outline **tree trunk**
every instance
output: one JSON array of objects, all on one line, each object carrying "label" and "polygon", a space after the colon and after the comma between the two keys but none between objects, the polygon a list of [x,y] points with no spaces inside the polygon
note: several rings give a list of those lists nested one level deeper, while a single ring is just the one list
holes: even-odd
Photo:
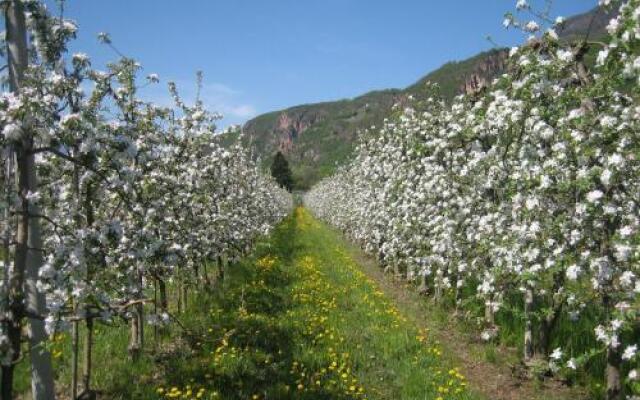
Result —
[{"label": "tree trunk", "polygon": [[[137,303],[132,306],[130,325],[130,331],[129,352],[132,359],[134,360],[138,359],[143,348],[143,342],[142,335],[144,334],[143,329],[144,325],[143,304],[141,303]],[[135,300],[140,300],[142,296],[142,275],[140,271],[138,271],[133,283],[136,287],[136,292],[134,296]]]},{"label": "tree trunk", "polygon": [[0,391],[2,395],[2,400],[6,399],[10,400],[13,399],[13,379],[15,364],[20,356],[21,325],[19,321],[10,320],[6,322],[5,330],[7,333],[8,339],[10,344],[9,351],[8,363],[2,365],[2,379],[1,381],[2,387]]},{"label": "tree trunk", "polygon": [[139,358],[140,352],[139,342],[138,338],[139,334],[139,325],[137,320],[139,315],[134,311],[130,320],[130,335],[129,346],[128,350],[132,360],[136,360]]},{"label": "tree trunk", "polygon": [[[19,356],[21,319],[25,315],[21,302],[25,300],[25,305],[32,314],[41,315],[45,313],[45,298],[37,289],[38,272],[42,264],[42,240],[40,230],[40,222],[38,218],[28,216],[40,214],[36,204],[30,204],[24,197],[29,193],[36,193],[38,189],[35,158],[31,151],[33,147],[33,139],[26,132],[29,127],[23,122],[23,136],[18,154],[19,191],[22,198],[22,208],[19,219],[15,262],[13,276],[10,282],[9,306],[14,315],[10,330],[10,339]],[[27,44],[27,34],[23,4],[20,0],[12,0],[6,6],[5,22],[10,86],[13,93],[19,92],[28,63]],[[30,355],[32,396],[34,400],[48,400],[55,399],[54,385],[50,354],[42,347],[42,342],[46,340],[46,333],[43,320],[39,318],[29,318],[28,334]],[[3,386],[3,399],[7,400],[11,398],[12,387],[6,389]],[[3,375],[2,382],[12,386]],[[11,372],[7,371],[10,377],[14,374],[12,365]]]},{"label": "tree trunk", "polygon": [[607,350],[606,380],[607,385],[606,400],[622,400],[621,375],[621,368],[622,360],[619,348],[612,348],[610,345]]},{"label": "tree trunk", "polygon": [[426,296],[428,293],[427,274],[425,273],[421,273],[421,281],[420,285],[418,289],[418,293]]},{"label": "tree trunk", "polygon": [[[23,196],[17,218],[16,243],[13,268],[7,267],[9,271],[7,291],[7,310],[9,317],[4,323],[4,328],[9,341],[9,352],[3,364],[2,371],[2,386],[1,391],[3,400],[11,400],[13,396],[13,379],[15,363],[20,357],[21,328],[24,311],[22,306],[24,277],[26,266],[28,234],[28,205]],[[23,7],[20,1],[15,0],[8,2],[5,16],[10,83],[12,91],[18,92],[27,63],[26,56],[26,30]],[[18,182],[19,194],[25,195],[28,190],[28,175],[25,170],[25,162],[24,149],[20,146],[16,146]]]},{"label": "tree trunk", "polygon": [[167,290],[166,285],[163,279],[159,278],[157,280],[158,282],[160,302],[160,307],[163,312],[167,312],[168,311],[168,307]]},{"label": "tree trunk", "polygon": [[555,297],[563,287],[565,283],[565,273],[556,273],[554,276],[554,284],[551,302],[551,313],[544,317],[541,322],[539,332],[538,351],[545,359],[549,357],[551,350],[551,334],[555,329],[563,310],[565,299],[561,296]]},{"label": "tree trunk", "polygon": [[[85,309],[86,319],[85,323],[86,329],[86,334],[83,351],[83,373],[82,377],[83,389],[83,398],[95,398],[91,389],[92,358],[94,327],[94,321],[92,316],[91,309],[87,303]],[[94,211],[92,202],[93,196],[93,185],[88,183],[86,190],[83,207],[84,207],[86,219],[86,223],[88,227],[93,226],[94,220]],[[88,265],[86,277],[86,282],[89,286],[93,279],[93,272],[90,265]],[[92,152],[92,157],[94,156]]]},{"label": "tree trunk", "polygon": [[187,311],[188,303],[188,288],[187,283],[183,282],[181,286],[180,295],[182,299],[182,301],[183,311],[186,312]]},{"label": "tree trunk", "polygon": [[435,274],[434,287],[435,291],[434,295],[434,299],[436,303],[439,303],[442,297],[442,287],[443,281],[442,270],[438,269]]},{"label": "tree trunk", "polygon": [[[29,350],[32,369],[32,392],[34,400],[50,400],[55,398],[53,372],[50,353],[41,344],[47,340],[47,334],[45,328],[44,320],[39,318],[29,318],[28,323]],[[39,219],[31,218],[29,223],[30,231],[28,243],[30,250],[27,257],[26,296],[26,306],[33,314],[39,316],[46,314],[46,296],[38,290],[37,286],[39,271],[43,263],[42,248],[42,242]],[[36,182],[35,166],[33,156],[30,156],[31,174],[33,181],[32,192],[35,192]],[[39,211],[37,206],[31,206],[32,215],[38,215]]]},{"label": "tree trunk", "polygon": [[210,287],[210,282],[207,267],[207,262],[206,260],[203,264],[203,276],[205,285],[208,290]]},{"label": "tree trunk", "polygon": [[[79,321],[72,321],[72,355],[71,388],[71,399],[73,400],[77,399],[78,393],[78,380],[79,350]],[[78,314],[74,312],[74,318]]]},{"label": "tree trunk", "polygon": [[200,279],[200,269],[196,262],[196,264],[194,266],[194,273],[196,289],[198,287],[200,287],[201,280]]},{"label": "tree trunk", "polygon": [[141,352],[144,348],[144,304],[140,303],[136,305],[136,311],[138,315],[137,319],[138,327],[138,336],[137,338],[138,342],[138,346]]},{"label": "tree trunk", "polygon": [[153,312],[156,319],[155,323],[153,325],[153,331],[154,355],[156,351],[159,341],[159,326],[160,318],[159,320],[158,293],[158,280],[157,277],[154,281],[154,291]]},{"label": "tree trunk", "polygon": [[3,171],[4,175],[3,180],[4,199],[6,206],[4,210],[4,217],[3,248],[3,262],[4,266],[3,273],[3,287],[7,288],[9,280],[9,266],[11,262],[11,253],[10,244],[12,240],[12,232],[11,228],[12,224],[11,209],[10,203],[11,205],[12,194],[11,189],[14,184],[13,180],[14,172],[14,153],[11,147],[7,146],[5,149],[5,163]]},{"label": "tree trunk", "polygon": [[537,347],[540,354],[545,358],[549,357],[550,351],[550,347],[551,331],[555,325],[554,320],[557,318],[550,317],[546,317],[542,319],[540,325],[538,343]]},{"label": "tree trunk", "polygon": [[93,318],[88,317],[86,321],[86,337],[84,342],[83,361],[83,377],[82,375],[83,389],[84,393],[90,393],[91,391],[90,385],[92,369],[92,358],[93,336]]},{"label": "tree trunk", "polygon": [[2,365],[2,375],[0,383],[2,387],[1,386],[0,392],[2,400],[7,399],[11,400],[13,397],[13,391],[12,387],[13,383],[13,375],[14,369],[12,365]]},{"label": "tree trunk", "polygon": [[458,273],[456,273],[454,282],[455,282],[454,306],[454,317],[457,317],[459,312],[460,298],[460,291],[461,281]]},{"label": "tree trunk", "polygon": [[485,302],[485,320],[486,324],[490,327],[493,327],[495,324],[495,316],[493,310],[493,295],[490,295],[488,299]]},{"label": "tree trunk", "polygon": [[553,307],[552,315],[549,315],[542,319],[539,332],[540,333],[539,337],[538,350],[546,359],[550,355],[551,351],[551,333],[555,328],[557,324],[562,311],[562,304]]},{"label": "tree trunk", "polygon": [[[137,332],[138,334],[137,339],[138,347],[141,352],[144,348],[144,303],[139,303],[135,305],[135,309],[137,314],[137,319],[136,319],[138,326]],[[142,273],[139,272],[138,278],[139,292],[142,297],[143,290],[142,292],[143,285],[143,278]]]},{"label": "tree trunk", "polygon": [[[10,267],[12,263],[10,249],[12,220],[10,207],[11,201],[11,189],[13,185],[13,181],[14,167],[13,168],[14,154],[13,149],[7,148],[6,155],[6,160],[4,180],[5,199],[7,206],[5,210],[4,220],[6,225],[4,227],[4,242],[3,246],[4,254],[4,264],[3,287],[9,288],[10,279],[12,271]],[[13,377],[13,370],[11,365],[2,365],[2,377],[0,381],[0,395],[2,399],[7,398],[11,398],[11,394]],[[3,322],[3,329],[9,334],[10,321]],[[3,307],[2,313],[9,311]]]},{"label": "tree trunk", "polygon": [[181,283],[177,283],[177,310],[178,314],[182,313],[183,309],[182,303],[182,299],[181,292],[182,294],[181,287]]},{"label": "tree trunk", "polygon": [[221,282],[224,280],[224,266],[222,256],[218,256],[217,258],[218,270],[218,277]]},{"label": "tree trunk", "polygon": [[524,338],[524,346],[523,353],[524,361],[528,362],[532,359],[533,355],[533,341],[532,328],[531,313],[533,305],[533,291],[531,287],[527,284],[525,289],[524,308],[525,327]]},{"label": "tree trunk", "polygon": [[[4,241],[3,245],[4,255],[3,287],[9,288],[11,256],[10,248],[11,236],[11,213],[10,211],[11,197],[12,177],[14,173],[13,163],[14,155],[12,149],[7,148],[6,155],[4,175],[4,185],[6,205],[4,219],[5,223],[4,230]],[[0,394],[2,398],[11,398],[11,390],[7,393],[4,391],[12,387],[12,371],[9,366],[2,365],[2,377],[0,381]],[[3,327],[5,330],[9,328],[8,322],[5,322]],[[9,310],[4,309],[1,311],[5,312]]]},{"label": "tree trunk", "polygon": [[[616,349],[608,345],[606,356],[606,367],[605,371],[606,387],[606,400],[622,400],[621,371],[622,358],[620,352],[619,345]],[[607,293],[604,293],[602,303],[603,303],[603,307],[608,319],[610,319],[612,308],[611,299]]]}]

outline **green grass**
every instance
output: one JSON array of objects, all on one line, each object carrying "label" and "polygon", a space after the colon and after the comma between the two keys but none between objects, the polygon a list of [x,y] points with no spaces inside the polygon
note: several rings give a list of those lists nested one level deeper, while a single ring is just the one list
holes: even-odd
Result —
[{"label": "green grass", "polygon": [[302,223],[302,231],[298,238],[302,248],[310,250],[310,255],[322,276],[322,280],[337,303],[335,315],[330,316],[331,324],[344,340],[339,341],[336,345],[340,351],[349,353],[359,381],[366,388],[370,398],[393,399],[434,399],[440,396],[444,398],[467,398],[471,396],[465,389],[467,383],[457,369],[451,369],[451,364],[442,358],[442,350],[438,343],[432,340],[427,332],[410,323],[395,306],[361,270],[345,245],[334,232],[314,220],[304,211],[300,211]]}]

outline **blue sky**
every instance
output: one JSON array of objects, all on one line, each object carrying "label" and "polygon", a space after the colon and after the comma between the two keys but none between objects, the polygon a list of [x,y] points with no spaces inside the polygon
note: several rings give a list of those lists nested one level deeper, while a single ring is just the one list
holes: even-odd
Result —
[{"label": "blue sky", "polygon": [[[166,0],[66,0],[65,15],[77,21],[80,29],[78,38],[71,47],[72,51],[87,53],[98,67],[117,56],[95,39],[99,32],[108,32],[118,50],[141,61],[145,73],[158,73],[161,79],[160,86],[146,89],[144,95],[160,102],[168,102],[165,82],[172,80],[178,83],[186,97],[193,97],[196,70],[202,70],[206,79],[202,97],[210,109],[220,111],[226,116],[221,125],[241,123],[258,114],[300,104],[353,97],[371,90],[407,86],[447,61],[463,59],[493,46],[485,39],[488,34],[500,45],[509,46],[522,42],[522,34],[505,30],[500,23],[505,12],[514,10],[516,0]],[[589,10],[598,0],[555,0],[552,14],[566,16]]]}]

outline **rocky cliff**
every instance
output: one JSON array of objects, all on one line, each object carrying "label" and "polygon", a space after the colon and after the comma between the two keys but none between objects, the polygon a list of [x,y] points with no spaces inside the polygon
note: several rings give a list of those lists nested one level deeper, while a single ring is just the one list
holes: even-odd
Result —
[{"label": "rocky cliff", "polygon": [[285,111],[279,115],[275,131],[276,135],[279,139],[278,149],[286,154],[292,150],[294,141],[310,126],[320,121],[321,117],[319,114],[314,113],[290,114]]},{"label": "rocky cliff", "polygon": [[473,67],[469,75],[464,78],[465,79],[464,84],[458,87],[458,92],[469,94],[476,92],[490,85],[492,81],[506,70],[508,59],[508,50],[502,49],[488,54],[476,63]]}]

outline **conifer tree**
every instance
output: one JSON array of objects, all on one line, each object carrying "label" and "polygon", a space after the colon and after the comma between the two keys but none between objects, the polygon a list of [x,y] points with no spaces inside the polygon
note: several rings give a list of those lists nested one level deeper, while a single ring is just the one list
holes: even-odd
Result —
[{"label": "conifer tree", "polygon": [[288,162],[282,153],[279,150],[274,157],[273,162],[271,166],[271,174],[274,178],[278,184],[289,191],[292,191],[293,181],[292,174]]}]

